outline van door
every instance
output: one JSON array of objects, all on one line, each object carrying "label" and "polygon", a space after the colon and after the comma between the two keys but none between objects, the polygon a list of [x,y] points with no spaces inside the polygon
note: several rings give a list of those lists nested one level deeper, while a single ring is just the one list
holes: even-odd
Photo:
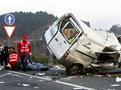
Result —
[{"label": "van door", "polygon": [[49,47],[53,53],[57,58],[58,59],[60,59],[69,49],[73,44],[80,34],[81,33],[79,29],[78,25],[75,25],[76,23],[73,19],[72,17],[66,17],[66,18],[59,22],[58,21],[57,27],[58,25],[58,30],[56,34],[53,38],[51,42],[49,43]]}]

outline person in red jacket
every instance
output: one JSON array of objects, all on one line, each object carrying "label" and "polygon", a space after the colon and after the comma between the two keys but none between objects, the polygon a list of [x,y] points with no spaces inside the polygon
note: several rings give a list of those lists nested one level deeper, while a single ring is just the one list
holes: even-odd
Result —
[{"label": "person in red jacket", "polygon": [[[32,50],[32,46],[29,40],[29,37],[26,35],[24,35],[22,36],[23,40],[17,43],[18,55],[20,59],[20,61],[24,70],[26,70],[27,66],[27,62],[31,63],[32,63],[30,56],[31,56]],[[28,60],[29,61],[27,61],[27,60]]]},{"label": "person in red jacket", "polygon": [[16,52],[14,47],[11,47],[10,50],[9,59],[9,63],[11,66],[12,70],[18,69],[17,68],[19,63],[18,58],[18,56]]}]

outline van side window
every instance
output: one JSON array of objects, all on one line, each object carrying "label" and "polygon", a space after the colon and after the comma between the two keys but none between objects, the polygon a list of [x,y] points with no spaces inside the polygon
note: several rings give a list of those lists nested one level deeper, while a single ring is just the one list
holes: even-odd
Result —
[{"label": "van side window", "polygon": [[74,41],[76,37],[79,33],[80,32],[76,29],[75,28],[70,22],[66,23],[65,27],[64,28],[63,30],[62,28],[62,32],[63,34],[70,44]]}]

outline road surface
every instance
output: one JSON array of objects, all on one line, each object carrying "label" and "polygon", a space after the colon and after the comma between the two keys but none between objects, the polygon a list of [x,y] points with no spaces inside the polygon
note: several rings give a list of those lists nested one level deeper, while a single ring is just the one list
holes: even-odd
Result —
[{"label": "road surface", "polygon": [[56,73],[54,72],[43,72],[29,71],[25,72],[11,71],[0,71],[0,90],[121,90],[121,82],[116,82],[116,78],[112,77],[102,76],[101,77],[93,76],[61,76],[61,74],[56,76],[55,76],[57,73],[55,75],[51,75],[51,73]]}]

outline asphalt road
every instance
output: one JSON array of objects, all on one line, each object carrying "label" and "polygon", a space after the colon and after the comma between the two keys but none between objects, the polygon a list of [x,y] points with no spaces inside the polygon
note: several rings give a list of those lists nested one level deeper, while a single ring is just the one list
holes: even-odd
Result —
[{"label": "asphalt road", "polygon": [[11,71],[0,71],[0,90],[121,90],[121,82],[116,82],[116,78],[112,77],[104,76],[98,77],[100,76],[67,76],[61,75],[65,73],[62,71],[55,71],[45,72],[29,71],[25,72]]}]

